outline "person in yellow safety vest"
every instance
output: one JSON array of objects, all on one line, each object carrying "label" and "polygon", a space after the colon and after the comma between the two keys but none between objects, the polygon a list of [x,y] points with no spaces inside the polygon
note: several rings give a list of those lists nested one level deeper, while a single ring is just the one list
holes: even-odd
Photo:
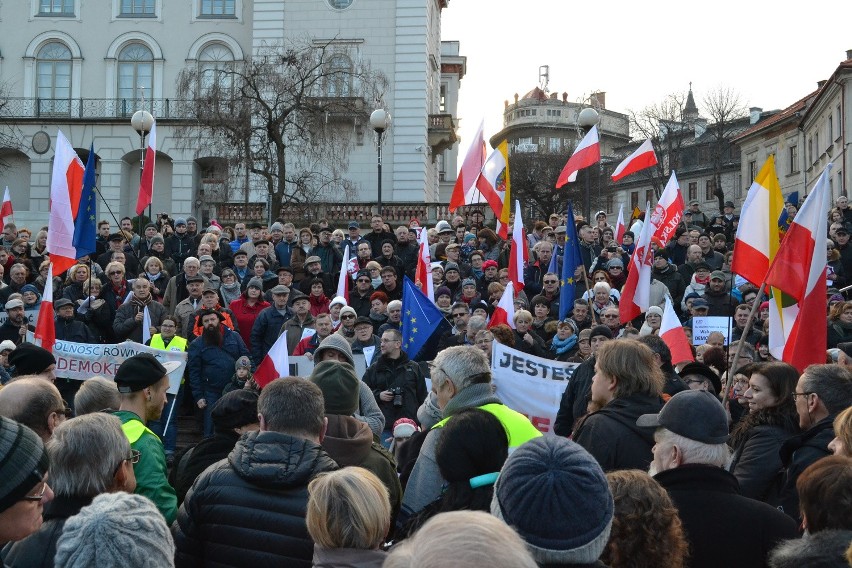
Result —
[{"label": "person in yellow safety vest", "polygon": [[499,397],[495,395],[491,381],[491,365],[484,352],[472,345],[449,347],[440,352],[431,364],[432,388],[436,405],[441,409],[443,417],[427,434],[406,487],[397,526],[403,526],[407,520],[440,497],[444,482],[437,464],[435,452],[444,425],[457,413],[468,408],[479,408],[492,414],[502,423],[508,436],[510,453],[525,442],[542,435],[525,416],[503,404]]},{"label": "person in yellow safety vest", "polygon": [[[172,467],[176,450],[177,428],[177,412],[182,406],[184,386],[183,377],[177,395],[167,394],[167,404],[160,419],[148,422],[148,427],[159,436],[163,442],[168,467]],[[162,321],[159,333],[153,335],[145,344],[156,349],[177,352],[186,352],[188,345],[188,339],[176,335],[178,319],[172,316],[166,316]]]},{"label": "person in yellow safety vest", "polygon": [[140,451],[140,460],[133,466],[137,484],[135,492],[151,499],[163,515],[169,526],[177,517],[177,500],[175,491],[167,480],[167,469],[163,446],[158,436],[145,426],[146,422],[159,418],[166,403],[166,392],[169,387],[168,373],[178,368],[181,363],[175,362],[160,363],[152,354],[140,353],[124,361],[116,372],[115,379],[121,399],[120,409],[114,414],[122,421],[122,428],[130,443],[132,449]]}]

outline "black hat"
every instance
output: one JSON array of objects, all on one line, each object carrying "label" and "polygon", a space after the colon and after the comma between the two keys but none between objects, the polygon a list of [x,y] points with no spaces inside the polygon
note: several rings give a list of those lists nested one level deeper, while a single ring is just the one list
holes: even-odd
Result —
[{"label": "black hat", "polygon": [[276,271],[277,274],[280,274],[282,272],[287,272],[291,274],[291,275],[295,275],[293,269],[289,266],[279,266]]},{"label": "black hat", "polygon": [[254,391],[243,389],[238,389],[225,394],[214,404],[211,410],[211,415],[214,426],[218,430],[226,431],[258,422],[258,394]]},{"label": "black hat", "polygon": [[52,353],[34,344],[25,342],[20,345],[9,355],[8,359],[10,366],[14,366],[16,375],[18,376],[39,374],[43,372],[49,367],[56,364],[56,360]]},{"label": "black hat", "polygon": [[195,282],[199,282],[203,283],[205,278],[200,275],[194,275],[196,276],[191,276],[186,278],[186,282],[187,284]]},{"label": "black hat", "polygon": [[260,239],[254,243],[255,246],[263,244],[270,245],[270,242],[266,239]]},{"label": "black hat", "polygon": [[0,513],[13,506],[30,491],[40,483],[47,472],[49,464],[48,456],[41,438],[29,428],[9,418],[0,417],[0,510]]},{"label": "black hat", "polygon": [[839,227],[835,232],[835,234],[843,234],[848,235],[849,233],[849,231],[844,227]]},{"label": "black hat", "polygon": [[598,325],[590,329],[591,331],[589,339],[599,336],[603,336],[608,339],[612,339],[612,330],[608,326],[602,325]]},{"label": "black hat", "polygon": [[694,268],[696,272],[697,271],[703,269],[708,271],[712,270],[710,266],[707,262],[701,261],[697,263],[696,263]]},{"label": "black hat", "polygon": [[728,420],[727,413],[719,400],[710,392],[690,389],[676,394],[664,405],[660,413],[642,415],[637,419],[636,424],[641,427],[663,427],[674,433],[704,444],[724,444],[728,439]]},{"label": "black hat", "polygon": [[698,375],[703,377],[710,381],[717,395],[722,390],[721,381],[719,375],[708,366],[699,362],[692,362],[683,367],[678,374],[682,379],[689,375]]},{"label": "black hat", "polygon": [[179,367],[180,363],[175,361],[162,363],[149,353],[140,353],[125,360],[119,367],[114,378],[120,393],[130,393],[139,391],[158,382],[165,376]]},{"label": "black hat", "polygon": [[110,235],[108,240],[111,242],[114,241],[122,241],[126,240],[125,236],[121,233],[114,233]]},{"label": "black hat", "polygon": [[58,310],[63,307],[69,305],[73,306],[74,302],[67,298],[63,297],[58,299],[54,302],[54,307],[57,311]]},{"label": "black hat", "polygon": [[248,256],[248,254],[245,250],[239,249],[237,251],[233,253],[233,257],[242,256]]},{"label": "black hat", "polygon": [[356,327],[363,324],[370,325],[372,328],[372,322],[369,317],[365,316],[359,316],[361,317],[357,317],[353,325],[355,327]]},{"label": "black hat", "polygon": [[734,208],[734,204],[733,202],[729,200],[730,201],[725,201],[724,206],[725,207],[729,207]]}]

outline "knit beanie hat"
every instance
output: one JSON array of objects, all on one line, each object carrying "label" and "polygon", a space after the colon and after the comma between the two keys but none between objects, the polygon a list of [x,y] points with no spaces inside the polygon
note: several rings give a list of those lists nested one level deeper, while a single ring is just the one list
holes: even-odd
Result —
[{"label": "knit beanie hat", "polygon": [[[360,381],[356,375],[352,366],[334,361],[323,361],[315,365],[309,379],[321,389],[323,394],[326,414],[349,416],[356,412],[359,406]],[[347,344],[346,340],[341,337]]]},{"label": "knit beanie hat", "polygon": [[241,368],[246,368],[251,369],[251,362],[248,356],[240,356],[235,363],[235,370],[239,370]]},{"label": "knit beanie hat", "polygon": [[332,333],[322,341],[314,352],[314,361],[321,361],[321,355],[326,350],[335,350],[343,354],[346,358],[350,365],[354,366],[354,360],[351,346],[347,340],[342,336],[336,333]]},{"label": "knit beanie hat", "polygon": [[599,336],[603,336],[608,339],[612,339],[612,332],[608,326],[602,325],[598,325],[591,328],[590,339]]},{"label": "knit beanie hat", "polygon": [[262,291],[263,291],[263,282],[260,278],[256,277],[252,277],[247,284],[246,288],[250,287],[254,287]]},{"label": "knit beanie hat", "polygon": [[339,314],[341,318],[346,315],[351,315],[355,317],[357,317],[357,312],[352,307],[348,306],[344,306],[341,310]]},{"label": "knit beanie hat", "polygon": [[48,457],[41,438],[29,428],[9,418],[0,417],[0,512],[4,511],[13,505],[41,482],[48,469]]},{"label": "knit beanie hat", "polygon": [[61,536],[57,542],[54,561],[57,568],[69,568],[99,566],[121,566],[125,568],[152,568],[173,567],[175,547],[171,534],[165,520],[152,501],[140,495],[118,492],[99,494],[89,506],[83,507],[78,514],[69,518],[66,522]]},{"label": "knit beanie hat", "polygon": [[509,456],[496,483],[491,504],[491,513],[514,528],[525,541],[535,560],[540,564],[590,564],[596,562],[609,540],[614,511],[614,503],[605,475],[596,460],[584,449],[574,442],[560,436],[542,436],[525,443]]}]

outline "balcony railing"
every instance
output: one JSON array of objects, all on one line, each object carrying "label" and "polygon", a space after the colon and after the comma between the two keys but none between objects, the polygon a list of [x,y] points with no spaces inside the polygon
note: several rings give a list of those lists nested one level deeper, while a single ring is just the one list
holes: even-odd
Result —
[{"label": "balcony railing", "polygon": [[133,99],[93,99],[89,98],[67,99],[19,98],[7,98],[0,101],[0,115],[8,119],[51,119],[130,119],[134,112],[143,108],[153,114],[156,118],[171,119],[182,119],[193,118],[191,101],[172,99],[162,99],[146,100],[143,105],[140,101]]},{"label": "balcony railing", "polygon": [[[365,203],[347,204],[317,203],[315,204],[292,204],[283,206],[275,218],[281,218],[300,227],[325,219],[334,227],[343,228],[351,221],[356,221],[367,227],[376,209],[375,204]],[[438,219],[451,219],[447,204],[427,204],[422,203],[384,203],[381,212],[385,221],[393,226],[405,224],[416,218],[422,224],[434,225]],[[216,220],[223,225],[231,225],[237,222],[255,221],[264,222],[268,219],[266,204],[252,203],[219,203],[215,205]],[[467,210],[473,207],[463,207],[457,213],[464,215]],[[482,211],[488,207],[479,206],[478,210]]]}]

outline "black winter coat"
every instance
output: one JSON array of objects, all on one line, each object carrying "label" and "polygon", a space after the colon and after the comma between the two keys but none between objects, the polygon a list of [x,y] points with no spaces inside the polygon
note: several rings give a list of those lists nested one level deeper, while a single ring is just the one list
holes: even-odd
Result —
[{"label": "black winter coat", "polygon": [[338,469],[337,465],[316,442],[268,431],[248,433],[242,436],[229,456],[206,470],[188,493],[172,529],[176,547],[175,566],[240,567],[264,568],[284,566],[310,568],[313,554],[313,542],[306,530],[305,515],[308,496],[307,485],[319,473]]},{"label": "black winter coat", "polygon": [[197,478],[202,473],[210,466],[226,458],[234,448],[240,437],[232,430],[223,432],[216,429],[213,437],[204,439],[196,445],[188,449],[181,457],[172,471],[169,480],[175,489],[179,504],[183,502],[187,493]]},{"label": "black winter coat", "polygon": [[779,451],[785,440],[790,437],[793,433],[779,426],[765,424],[750,428],[743,439],[735,448],[730,470],[737,479],[740,487],[740,492],[743,496],[762,501],[766,501],[769,497],[774,483],[782,466]]},{"label": "black winter coat", "polygon": [[628,469],[638,469],[647,471],[653,458],[652,449],[654,442],[654,428],[644,428],[636,425],[636,421],[641,415],[658,413],[662,407],[662,400],[658,397],[635,394],[628,396],[614,399],[600,410],[589,415],[578,427],[574,435],[574,441],[582,446],[594,456],[604,471]]},{"label": "black winter coat", "polygon": [[[416,412],[427,395],[424,377],[419,365],[409,359],[405,352],[401,352],[400,357],[394,360],[381,355],[374,364],[367,368],[362,380],[370,387],[381,410],[385,417],[385,429],[390,430],[397,419],[405,417],[419,422]],[[380,399],[380,393],[393,388],[402,388],[402,406],[395,406],[393,401],[385,402]]]},{"label": "black winter coat", "polygon": [[595,357],[592,356],[577,367],[569,380],[567,388],[563,393],[559,408],[554,425],[554,432],[559,436],[569,437],[573,430],[575,421],[586,414],[590,395],[591,382],[594,375]]},{"label": "black winter coat", "polygon": [[770,568],[800,568],[804,567],[817,568],[846,568],[850,565],[845,561],[845,553],[852,539],[852,531],[826,529],[813,534],[806,535],[802,538],[786,541],[782,543],[772,551],[769,562]]},{"label": "black winter coat", "polygon": [[66,320],[58,316],[55,321],[55,338],[59,340],[80,343],[97,343],[98,341],[95,335],[87,325],[81,321],[74,319]]},{"label": "black winter coat", "polygon": [[668,492],[678,510],[690,548],[690,568],[751,568],[765,566],[768,554],[779,541],[798,537],[796,522],[769,505],[739,495],[737,480],[733,475],[718,467],[697,464],[683,466],[658,473],[654,477]]}]

